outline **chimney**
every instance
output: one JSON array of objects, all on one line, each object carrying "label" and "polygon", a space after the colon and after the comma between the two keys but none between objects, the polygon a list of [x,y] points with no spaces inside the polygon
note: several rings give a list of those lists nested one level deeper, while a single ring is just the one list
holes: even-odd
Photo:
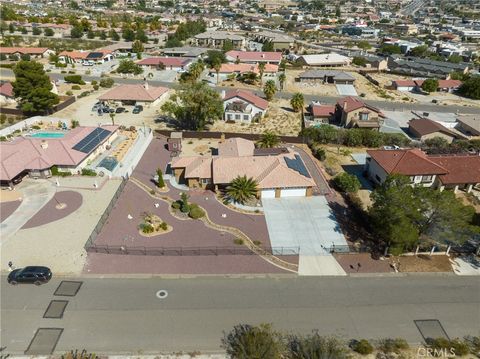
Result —
[{"label": "chimney", "polygon": [[48,142],[45,140],[43,140],[40,145],[42,149],[47,149],[48,147]]},{"label": "chimney", "polygon": [[345,100],[343,104],[343,109],[346,113],[347,109],[347,101]]},{"label": "chimney", "polygon": [[225,90],[222,90],[221,93],[221,98],[224,99],[226,95],[226,94]]},{"label": "chimney", "polygon": [[265,54],[261,54],[261,57],[264,58],[265,58]]},{"label": "chimney", "polygon": [[148,82],[145,78],[144,86],[145,90],[147,90],[148,92],[149,88]]}]

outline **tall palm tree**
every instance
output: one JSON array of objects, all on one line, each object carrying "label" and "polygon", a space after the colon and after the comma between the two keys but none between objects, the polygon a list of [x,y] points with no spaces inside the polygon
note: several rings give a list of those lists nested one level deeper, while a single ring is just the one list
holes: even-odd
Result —
[{"label": "tall palm tree", "polygon": [[111,113],[109,114],[112,122],[112,125],[115,125],[115,120],[114,122],[115,114],[116,113]]},{"label": "tall palm tree", "polygon": [[201,75],[205,68],[203,62],[199,61],[191,65],[188,72],[191,76],[193,80],[193,81],[197,81]]},{"label": "tall palm tree", "polygon": [[265,71],[266,64],[263,62],[262,62],[258,64],[258,67],[260,79],[260,84],[262,84],[263,76],[263,75]]},{"label": "tall palm tree", "polygon": [[279,74],[278,81],[279,81],[281,90],[283,91],[284,87],[284,84],[286,80],[286,77],[285,72],[283,72]]},{"label": "tall palm tree", "polygon": [[299,112],[299,111],[303,110],[304,104],[304,98],[302,94],[300,93],[295,93],[292,98],[290,102],[292,107],[295,112]]},{"label": "tall palm tree", "polygon": [[219,83],[219,73],[221,69],[222,63],[221,65],[221,61],[217,59],[213,64],[213,68],[215,69],[216,73],[217,86]]},{"label": "tall palm tree", "polygon": [[268,80],[265,84],[264,89],[264,93],[268,101],[272,100],[277,90],[275,83],[273,80]]},{"label": "tall palm tree", "polygon": [[229,186],[227,187],[226,192],[228,197],[238,203],[244,204],[255,196],[257,192],[257,185],[256,181],[252,178],[248,178],[245,176],[239,176],[232,180]]},{"label": "tall palm tree", "polygon": [[279,144],[280,140],[276,134],[272,132],[268,131],[267,131],[262,134],[262,135],[260,139],[257,143],[257,145],[261,148],[271,148],[276,146]]}]

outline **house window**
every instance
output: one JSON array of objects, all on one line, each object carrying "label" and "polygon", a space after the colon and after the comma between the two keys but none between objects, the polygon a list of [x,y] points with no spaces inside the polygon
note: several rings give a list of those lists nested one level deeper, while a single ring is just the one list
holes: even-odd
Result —
[{"label": "house window", "polygon": [[245,121],[249,121],[249,115],[243,115],[243,120]]},{"label": "house window", "polygon": [[410,176],[409,178],[411,183],[415,182],[415,176]]},{"label": "house window", "polygon": [[376,180],[379,182],[381,182],[381,178],[377,175],[375,175]]},{"label": "house window", "polygon": [[425,182],[432,182],[433,177],[432,175],[428,175],[426,176],[422,176],[422,180],[420,181]]},{"label": "house window", "polygon": [[369,117],[369,113],[363,113],[363,112],[359,114],[360,120],[363,121],[368,121]]},{"label": "house window", "polygon": [[227,120],[230,121],[232,120],[232,115],[231,114],[227,114]]},{"label": "house window", "polygon": [[202,178],[201,181],[202,184],[209,184],[211,182],[209,178]]},{"label": "house window", "polygon": [[240,120],[241,119],[241,115],[240,114],[236,114],[235,116],[235,120]]}]

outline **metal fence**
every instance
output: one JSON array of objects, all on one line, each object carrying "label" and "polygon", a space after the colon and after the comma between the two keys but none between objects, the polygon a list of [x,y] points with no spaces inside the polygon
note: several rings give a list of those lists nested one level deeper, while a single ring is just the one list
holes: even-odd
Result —
[{"label": "metal fence", "polygon": [[[258,254],[247,247],[240,245],[236,247],[149,247],[141,246],[99,245],[93,244],[85,249],[89,252],[108,254],[136,255],[163,256],[207,256],[230,255],[247,255]],[[275,247],[267,249],[262,248],[261,251],[266,254],[270,254],[274,253],[276,256],[299,255],[300,247]]]},{"label": "metal fence", "polygon": [[97,224],[87,240],[84,246],[85,250],[90,251],[91,246],[95,246],[94,243],[97,236],[101,231],[104,225],[107,220],[110,213],[114,207],[124,188],[128,181],[128,177],[124,177],[121,183],[114,194],[109,204],[104,211]]}]

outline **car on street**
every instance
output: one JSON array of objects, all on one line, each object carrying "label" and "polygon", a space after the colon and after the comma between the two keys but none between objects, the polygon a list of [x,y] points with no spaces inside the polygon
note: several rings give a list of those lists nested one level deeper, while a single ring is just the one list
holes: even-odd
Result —
[{"label": "car on street", "polygon": [[117,109],[116,107],[115,113],[121,113],[125,112],[126,109],[123,107],[118,107]]},{"label": "car on street", "polygon": [[14,285],[19,284],[31,284],[40,285],[48,282],[52,278],[52,274],[51,270],[47,267],[41,266],[27,266],[27,267],[16,269],[9,273],[7,280],[10,284]]},{"label": "car on street", "polygon": [[138,114],[143,111],[143,106],[141,105],[136,105],[132,111],[133,114]]}]

